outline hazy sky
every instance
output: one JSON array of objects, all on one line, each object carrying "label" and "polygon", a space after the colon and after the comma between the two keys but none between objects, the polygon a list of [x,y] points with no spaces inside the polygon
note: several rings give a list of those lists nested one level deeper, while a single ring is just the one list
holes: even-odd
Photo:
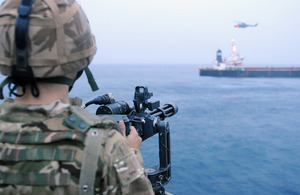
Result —
[{"label": "hazy sky", "polygon": [[[231,38],[235,39],[239,53],[245,57],[245,64],[284,65],[300,65],[299,57],[300,41],[300,0],[79,0],[90,20],[97,41],[98,52],[93,63],[137,63],[156,64],[173,63],[210,64],[215,58],[216,49],[221,49],[224,55],[228,55],[231,50]],[[233,27],[238,21],[259,24],[256,28],[237,29]]]},{"label": "hazy sky", "polygon": [[[231,39],[235,38],[238,52],[245,57],[245,65],[300,65],[299,56],[300,40],[300,0],[79,0],[89,18],[97,43],[98,50],[93,63],[110,64],[118,63],[150,64],[209,64],[215,59],[216,49],[221,49],[226,57],[231,51]],[[251,24],[259,23],[256,28],[237,29],[233,27],[238,22],[245,22]]]}]

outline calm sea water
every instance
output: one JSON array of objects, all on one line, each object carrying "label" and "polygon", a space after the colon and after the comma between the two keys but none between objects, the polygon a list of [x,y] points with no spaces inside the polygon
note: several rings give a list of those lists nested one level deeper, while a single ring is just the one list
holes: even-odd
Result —
[{"label": "calm sea water", "polygon": [[[149,90],[153,93],[152,101],[161,100],[161,105],[172,102],[179,106],[179,112],[171,118],[167,118],[170,124],[171,132],[172,178],[166,189],[173,194],[300,194],[300,79],[292,78],[225,78],[199,77],[197,65],[93,65],[91,66],[100,88],[99,92],[91,92],[84,75],[77,83],[71,93],[72,96],[79,96],[86,102],[98,96],[108,92],[113,92],[116,99],[127,101],[131,106],[135,86],[140,85],[148,86]],[[142,143],[142,152],[146,166],[149,167],[158,164],[158,150],[157,137],[154,136]],[[91,106],[87,109],[92,112],[96,111],[97,106]]]}]

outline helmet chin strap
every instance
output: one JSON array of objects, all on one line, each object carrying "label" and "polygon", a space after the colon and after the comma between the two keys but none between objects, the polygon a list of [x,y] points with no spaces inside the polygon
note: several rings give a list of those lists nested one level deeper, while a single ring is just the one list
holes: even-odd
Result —
[{"label": "helmet chin strap", "polygon": [[[21,97],[25,95],[26,91],[26,85],[28,84],[21,82],[16,81],[14,82],[8,83],[9,92],[9,96],[14,95],[18,97]],[[37,84],[35,81],[32,81],[30,84],[30,86],[31,92],[34,97],[38,97],[40,94]],[[23,93],[19,94],[15,92],[18,89],[19,85],[22,89],[22,92]]]},{"label": "helmet chin strap", "polygon": [[[39,91],[37,86],[37,82],[46,83],[64,84],[69,86],[69,90],[70,92],[72,88],[75,81],[82,75],[83,71],[83,70],[82,70],[77,73],[77,74],[75,79],[71,79],[63,76],[47,78],[36,78],[34,82],[35,83],[27,83],[23,81],[19,81],[14,78],[15,77],[10,76],[5,79],[0,85],[0,99],[4,99],[3,92],[3,90],[4,86],[8,84],[9,92],[9,96],[14,95],[18,97],[19,97],[23,96],[26,92],[26,85],[30,84],[31,86],[31,93],[37,95],[33,97],[38,97],[39,95]],[[89,83],[93,92],[99,89],[97,85],[91,72],[87,66],[84,70],[86,74]],[[22,94],[17,94],[15,91],[19,85],[20,86],[22,87]],[[14,86],[11,85],[13,84]]]}]

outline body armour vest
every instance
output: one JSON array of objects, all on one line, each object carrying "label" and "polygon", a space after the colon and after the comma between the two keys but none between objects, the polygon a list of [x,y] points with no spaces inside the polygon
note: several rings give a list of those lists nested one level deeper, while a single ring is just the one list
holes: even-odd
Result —
[{"label": "body armour vest", "polygon": [[[21,194],[97,194],[100,189],[100,181],[97,181],[97,175],[101,175],[102,163],[99,154],[103,132],[107,130],[118,129],[117,125],[113,119],[106,117],[100,118],[78,107],[70,106],[70,113],[52,118],[45,121],[15,122],[11,118],[9,122],[1,122],[0,127],[0,186],[5,188],[5,191],[0,187],[0,194],[11,194],[17,186],[21,189]],[[24,116],[24,121],[26,121],[26,117],[30,118],[30,114]],[[51,128],[44,124],[50,124]],[[58,128],[52,128],[57,124]]]}]

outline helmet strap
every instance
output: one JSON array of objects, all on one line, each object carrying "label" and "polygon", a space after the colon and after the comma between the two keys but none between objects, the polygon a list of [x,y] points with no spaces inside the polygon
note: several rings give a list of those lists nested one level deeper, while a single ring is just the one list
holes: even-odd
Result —
[{"label": "helmet strap", "polygon": [[94,77],[93,77],[92,73],[88,67],[85,67],[84,70],[86,74],[88,81],[91,87],[92,91],[95,91],[99,89],[96,82],[95,81]]},{"label": "helmet strap", "polygon": [[[26,91],[25,87],[29,82],[31,86],[31,92],[34,97],[38,97],[40,93],[31,67],[28,63],[28,52],[27,47],[28,33],[29,17],[34,0],[22,0],[18,8],[18,17],[16,21],[15,32],[16,60],[16,64],[13,65],[12,68],[11,76],[13,80],[10,81],[9,84],[10,95],[13,94],[19,97],[23,96]],[[18,94],[14,92],[19,86],[21,86],[23,92],[22,94]],[[15,84],[12,88],[11,84]]]},{"label": "helmet strap", "polygon": [[[9,91],[9,96],[14,95],[18,97],[23,97],[26,92],[26,84],[22,82],[11,82],[7,84],[9,85],[8,86],[10,93]],[[38,97],[39,95],[39,88],[38,90],[37,83],[34,81],[30,83],[31,91],[31,92],[34,97]],[[22,88],[22,92],[23,93],[19,94],[14,91],[20,86]]]},{"label": "helmet strap", "polygon": [[[92,91],[95,91],[99,89],[96,82],[95,81],[95,80],[89,68],[87,67],[84,68],[84,69],[78,72],[77,73],[75,80],[72,82],[74,82],[78,79],[79,79],[83,72],[84,71],[85,71],[88,81],[91,87]],[[73,87],[73,85],[68,85],[70,86],[69,91],[71,91]]]},{"label": "helmet strap", "polygon": [[0,85],[0,99],[4,99],[3,92],[3,90],[4,86],[12,82],[13,78],[12,80],[12,77],[7,77]]},{"label": "helmet strap", "polygon": [[[36,78],[33,82],[21,80],[19,81],[15,78],[10,76],[5,79],[0,85],[0,99],[4,99],[3,92],[3,90],[4,86],[8,84],[9,92],[10,90],[9,96],[14,95],[18,97],[20,97],[24,95],[26,91],[26,85],[30,84],[31,86],[31,92],[35,98],[39,96],[39,91],[37,86],[37,82],[46,83],[64,84],[70,86],[69,90],[70,92],[72,88],[74,83],[82,74],[83,70],[80,70],[77,74],[75,79],[72,79],[62,76],[47,78]],[[88,81],[93,91],[98,90],[98,87],[90,70],[86,67],[84,70],[85,70]],[[15,91],[19,85],[20,86],[22,87],[22,94],[17,94]],[[14,84],[14,86],[11,85]]]},{"label": "helmet strap", "polygon": [[[31,89],[31,92],[34,97],[38,97],[40,92],[39,91],[36,81],[37,80],[27,81],[26,82],[23,80],[16,80],[16,78],[9,76],[0,84],[0,99],[4,99],[3,92],[3,90],[4,86],[8,84],[9,94],[9,96],[14,95],[18,97],[22,97],[26,92],[26,86],[29,85],[30,85]],[[14,91],[16,91],[18,87],[21,87],[22,89],[22,93],[20,94]]]},{"label": "helmet strap", "polygon": [[[37,78],[33,81],[31,81],[17,80],[16,78],[9,76],[0,84],[0,99],[4,99],[3,92],[3,87],[4,89],[5,85],[8,85],[9,92],[9,96],[14,95],[18,97],[19,97],[23,96],[26,92],[26,86],[29,85],[30,85],[31,89],[31,92],[34,97],[38,97],[40,93],[37,85],[38,81],[40,83],[50,83],[63,84],[71,86],[74,84],[75,80],[65,77],[62,76],[49,78]],[[20,94],[16,93],[15,90],[19,87],[23,88],[22,89],[22,93]]]},{"label": "helmet strap", "polygon": [[16,57],[16,63],[12,68],[12,77],[29,79],[32,80],[34,79],[34,75],[32,69],[28,64],[28,53],[27,46],[28,34],[29,16],[31,11],[32,5],[34,0],[22,0],[22,1],[18,8],[18,17],[16,21],[15,31],[15,35]]}]

